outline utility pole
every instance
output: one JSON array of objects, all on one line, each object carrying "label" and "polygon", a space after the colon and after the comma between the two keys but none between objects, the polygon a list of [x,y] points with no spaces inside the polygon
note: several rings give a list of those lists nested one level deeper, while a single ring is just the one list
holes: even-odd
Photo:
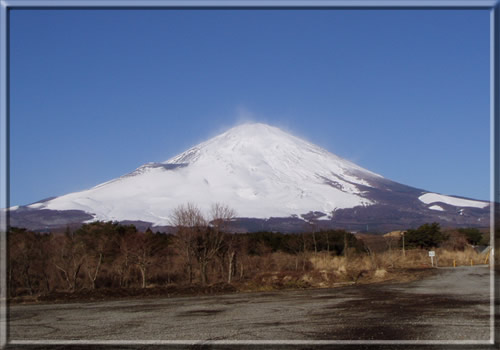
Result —
[{"label": "utility pole", "polygon": [[347,251],[348,247],[347,236],[347,232],[345,232],[344,235],[344,257],[348,258],[347,257]]},{"label": "utility pole", "polygon": [[403,231],[401,232],[403,244],[403,256],[405,256],[405,231]]}]

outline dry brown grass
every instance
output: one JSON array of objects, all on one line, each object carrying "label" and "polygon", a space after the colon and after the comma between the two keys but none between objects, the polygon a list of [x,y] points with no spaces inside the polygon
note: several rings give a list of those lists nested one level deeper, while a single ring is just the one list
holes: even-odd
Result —
[{"label": "dry brown grass", "polygon": [[[353,253],[347,257],[331,255],[325,252],[314,253],[310,252],[296,256],[287,254],[282,252],[272,253],[268,256],[265,264],[260,264],[257,274],[245,284],[245,290],[267,290],[288,288],[327,287],[335,287],[341,285],[356,283],[373,283],[392,280],[403,282],[417,279],[431,272],[431,260],[428,254],[428,250],[416,249],[409,249],[404,253],[400,250],[388,250],[376,253]],[[452,267],[455,261],[456,266],[471,265],[485,264],[486,255],[477,253],[474,249],[469,247],[463,250],[451,250],[443,248],[435,249],[434,263],[441,267]]]},{"label": "dry brown grass", "polygon": [[487,254],[480,254],[476,252],[472,247],[468,247],[461,251],[453,251],[441,249],[436,249],[436,255],[438,258],[438,266],[454,266],[454,261],[457,266],[461,266],[468,265],[466,266],[484,264],[489,263]]},{"label": "dry brown grass", "polygon": [[[309,260],[314,270],[339,271],[346,271],[350,269],[359,270],[373,270],[382,269],[387,270],[391,269],[412,268],[424,268],[431,267],[431,261],[427,250],[416,249],[407,250],[403,256],[402,251],[387,251],[379,253],[363,254],[356,255],[347,258],[343,256],[331,256],[323,253],[311,254]],[[438,266],[445,267],[449,267],[454,266],[454,261],[456,266],[471,265],[471,260],[473,265],[483,264],[488,263],[486,254],[479,254],[472,248],[468,247],[462,251],[460,250],[450,250],[439,248],[435,248],[435,253],[434,264],[437,261]]]}]

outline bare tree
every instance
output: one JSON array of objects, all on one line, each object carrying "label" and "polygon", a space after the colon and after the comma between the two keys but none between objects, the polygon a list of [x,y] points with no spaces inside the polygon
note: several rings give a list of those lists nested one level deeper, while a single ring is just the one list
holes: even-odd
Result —
[{"label": "bare tree", "polygon": [[235,218],[236,212],[228,206],[224,204],[218,203],[211,205],[210,216],[211,221],[210,222],[219,232],[226,231],[230,222]]},{"label": "bare tree", "polygon": [[54,237],[56,248],[59,252],[59,254],[54,256],[54,266],[61,272],[60,276],[66,281],[68,290],[75,291],[77,286],[78,277],[86,256],[83,242],[72,232],[68,229],[63,237]]},{"label": "bare tree", "polygon": [[146,288],[150,268],[155,264],[159,256],[160,250],[162,246],[158,244],[155,234],[150,230],[148,230],[144,233],[138,233],[134,235],[134,243],[130,251],[130,255],[134,264],[139,270],[141,274],[141,287]]},{"label": "bare tree", "polygon": [[235,212],[226,205],[216,203],[211,206],[209,217],[209,220],[204,220],[208,224],[204,227],[198,227],[196,231],[195,248],[194,252],[200,268],[200,281],[203,286],[208,283],[208,277],[207,268],[209,264],[221,250],[223,245],[225,235],[224,233],[228,224],[235,216]]},{"label": "bare tree", "polygon": [[318,250],[317,248],[316,233],[317,229],[317,225],[314,221],[310,221],[310,226],[312,234],[312,237],[314,249],[314,253],[317,254]]},{"label": "bare tree", "polygon": [[[237,254],[240,247],[240,242],[237,236],[233,234],[226,234],[224,241],[224,256],[227,256],[227,283],[232,283],[232,278],[235,274],[237,259]],[[224,264],[224,259],[222,259],[222,264]]]},{"label": "bare tree", "polygon": [[203,238],[203,245],[199,259],[200,263],[202,283],[205,284],[207,281],[207,273],[206,268],[208,264],[219,252],[223,248],[224,240],[226,237],[226,246],[228,257],[228,283],[231,283],[231,278],[233,274],[233,265],[236,252],[232,236],[229,238],[226,234],[230,221],[233,220],[236,215],[235,211],[225,204],[216,203],[211,206],[210,215],[210,223],[211,227],[208,227],[204,237]]},{"label": "bare tree", "polygon": [[85,253],[84,266],[92,289],[96,289],[96,281],[99,276],[105,257],[109,254],[109,250],[112,242],[112,236],[115,226],[112,222],[94,222],[89,224],[85,224],[74,233],[79,236],[85,247]]},{"label": "bare tree", "polygon": [[390,259],[390,265],[393,269],[394,265],[393,246],[397,246],[400,240],[401,235],[401,231],[395,231],[384,234],[384,240],[386,244],[389,251]]},{"label": "bare tree", "polygon": [[119,280],[119,286],[124,287],[128,286],[131,265],[132,257],[132,252],[133,240],[132,240],[136,233],[131,234],[124,234],[119,236],[116,243],[118,250],[117,257],[113,268],[117,271]]},{"label": "bare tree", "polygon": [[125,287],[129,286],[131,269],[133,265],[133,250],[135,243],[135,238],[138,233],[136,227],[132,225],[120,226],[117,228],[115,238],[112,246],[114,250],[114,256],[112,269],[117,272],[118,280],[119,287]]},{"label": "bare tree", "polygon": [[187,260],[188,278],[191,284],[193,280],[193,269],[198,232],[207,227],[206,221],[202,214],[200,209],[192,203],[178,206],[174,211],[171,218],[171,224],[177,228],[175,233],[179,247],[184,253]]},{"label": "bare tree", "polygon": [[190,203],[186,205],[182,205],[175,209],[171,221],[176,228],[176,235],[181,246],[186,256],[188,267],[189,280],[192,284],[194,259],[198,262],[200,269],[200,281],[204,286],[208,281],[208,276],[207,269],[209,264],[215,257],[222,247],[224,239],[224,234],[228,223],[235,217],[235,212],[226,205],[218,203],[212,205],[209,215],[209,219],[206,219],[198,207]]}]

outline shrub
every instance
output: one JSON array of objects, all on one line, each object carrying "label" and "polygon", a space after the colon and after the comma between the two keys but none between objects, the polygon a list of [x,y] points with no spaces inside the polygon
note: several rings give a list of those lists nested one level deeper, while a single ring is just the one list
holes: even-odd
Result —
[{"label": "shrub", "polygon": [[481,241],[483,237],[482,233],[476,228],[461,228],[457,230],[461,233],[464,234],[468,242],[473,245],[478,245]]},{"label": "shrub", "polygon": [[407,230],[406,237],[407,247],[418,247],[424,249],[440,246],[439,245],[447,239],[447,236],[441,232],[440,225],[435,222],[431,224],[425,224],[416,229],[411,229]]}]

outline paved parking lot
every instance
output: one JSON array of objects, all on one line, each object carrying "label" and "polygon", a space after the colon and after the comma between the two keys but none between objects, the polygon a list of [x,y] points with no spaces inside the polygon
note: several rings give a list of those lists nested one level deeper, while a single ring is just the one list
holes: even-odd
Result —
[{"label": "paved parking lot", "polygon": [[9,326],[9,340],[15,344],[79,341],[93,343],[119,341],[123,343],[173,340],[180,341],[278,341],[336,341],[340,340],[371,341],[376,340],[470,342],[486,343],[491,337],[490,320],[490,271],[486,266],[438,269],[434,275],[423,280],[400,284],[390,283],[351,286],[342,288],[252,293],[196,297],[160,298],[62,304],[16,305],[10,307]]}]

